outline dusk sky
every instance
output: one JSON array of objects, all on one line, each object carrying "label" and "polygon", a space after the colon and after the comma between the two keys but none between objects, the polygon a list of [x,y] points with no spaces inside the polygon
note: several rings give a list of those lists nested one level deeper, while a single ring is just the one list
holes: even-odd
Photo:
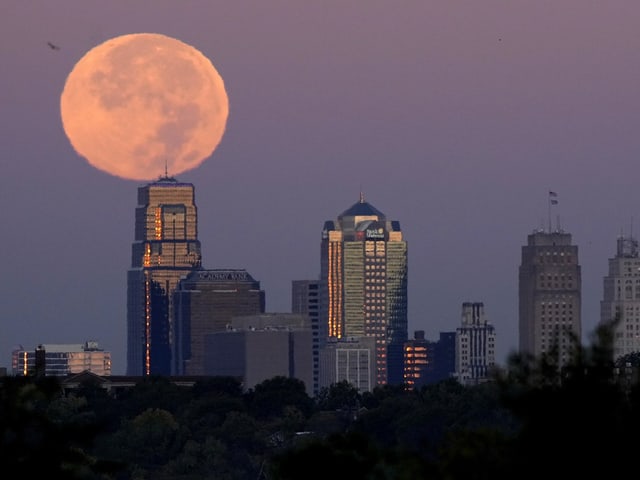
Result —
[{"label": "dusk sky", "polygon": [[112,353],[113,374],[124,374],[126,361],[126,275],[130,265],[138,187],[146,183],[119,178],[94,168],[74,151],[61,124],[60,97],[68,74],[87,51],[110,38],[131,33],[160,33],[194,46],[212,61],[225,83],[229,99],[229,115],[225,133],[216,151],[198,167],[176,177],[195,186],[204,268],[245,268],[265,289],[267,312],[290,312],[292,280],[319,278],[321,227],[357,201],[361,190],[369,203],[400,224],[409,248],[409,337],[421,329],[429,340],[459,327],[462,302],[484,302],[487,317],[496,329],[499,364],[518,346],[518,269],[522,247],[533,229],[548,228],[548,190],[559,194],[551,215],[553,229],[559,223],[579,247],[583,291],[582,310],[583,341],[587,342],[598,321],[603,281],[619,235],[633,233],[640,208],[640,94],[640,2],[634,1],[545,0],[433,1],[326,0],[322,1],[37,1],[5,0],[0,8],[0,200],[2,287],[0,291],[0,365],[10,368],[12,348],[93,340]]}]

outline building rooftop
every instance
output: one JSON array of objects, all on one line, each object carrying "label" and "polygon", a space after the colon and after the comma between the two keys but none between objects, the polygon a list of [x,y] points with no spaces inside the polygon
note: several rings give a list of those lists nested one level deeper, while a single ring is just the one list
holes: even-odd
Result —
[{"label": "building rooftop", "polygon": [[342,213],[339,218],[345,217],[356,216],[377,216],[379,220],[385,220],[385,215],[370,204],[366,202],[362,193],[360,193],[360,197],[358,202],[354,204],[349,208]]}]

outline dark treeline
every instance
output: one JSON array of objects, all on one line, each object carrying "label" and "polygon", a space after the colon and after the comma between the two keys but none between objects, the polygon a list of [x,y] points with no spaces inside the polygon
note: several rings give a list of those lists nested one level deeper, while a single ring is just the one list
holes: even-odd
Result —
[{"label": "dark treeline", "polygon": [[[179,387],[162,377],[150,377],[115,397],[96,385],[88,384],[65,395],[56,378],[3,377],[0,389],[0,456],[4,470],[24,478],[193,480],[200,479],[385,479],[512,479],[613,476],[633,468],[640,427],[640,389],[635,376],[612,362],[609,331],[600,329],[588,347],[575,346],[575,359],[562,370],[547,357],[538,359],[514,354],[491,382],[469,387],[450,380],[411,391],[387,386],[362,395],[347,383],[337,383],[311,399],[300,381],[282,377],[271,378],[245,393],[236,379],[213,376],[190,387]],[[622,367],[636,361],[632,357]]]}]

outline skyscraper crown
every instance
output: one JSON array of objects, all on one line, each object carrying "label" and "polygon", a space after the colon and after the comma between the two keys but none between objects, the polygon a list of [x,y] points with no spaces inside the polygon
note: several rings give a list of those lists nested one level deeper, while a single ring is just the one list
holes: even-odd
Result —
[{"label": "skyscraper crown", "polygon": [[379,220],[385,220],[385,215],[370,204],[366,202],[362,193],[360,193],[360,197],[359,201],[343,212],[339,217],[340,220],[344,217],[369,216],[377,216]]}]

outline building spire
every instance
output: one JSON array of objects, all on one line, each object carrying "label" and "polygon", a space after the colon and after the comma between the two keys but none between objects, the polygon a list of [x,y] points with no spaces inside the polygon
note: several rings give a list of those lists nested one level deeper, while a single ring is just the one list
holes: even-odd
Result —
[{"label": "building spire", "polygon": [[361,190],[360,192],[359,199],[359,203],[365,203],[364,193]]}]

